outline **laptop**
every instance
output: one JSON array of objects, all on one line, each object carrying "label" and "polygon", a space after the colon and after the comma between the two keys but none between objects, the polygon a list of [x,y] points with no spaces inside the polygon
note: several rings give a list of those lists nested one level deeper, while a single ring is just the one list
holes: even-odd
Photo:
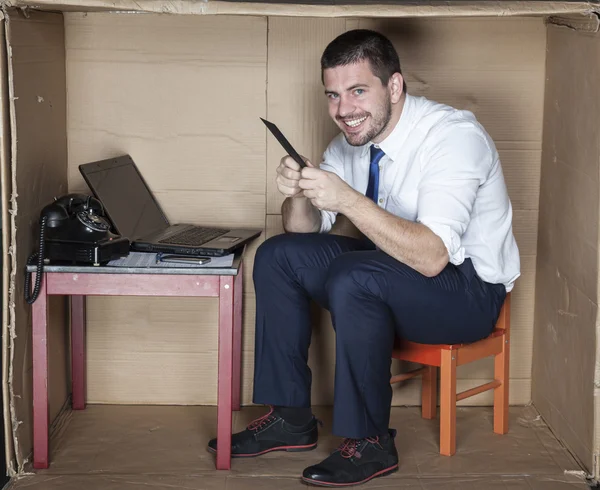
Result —
[{"label": "laptop", "polygon": [[104,207],[106,215],[114,227],[117,233],[130,239],[132,250],[148,252],[164,252],[185,255],[208,256],[223,256],[231,253],[243,246],[261,233],[260,229],[232,229],[198,226],[190,224],[170,224],[164,213],[148,187],[132,158],[128,154],[120,157],[79,165],[79,170],[94,196],[100,200]]}]

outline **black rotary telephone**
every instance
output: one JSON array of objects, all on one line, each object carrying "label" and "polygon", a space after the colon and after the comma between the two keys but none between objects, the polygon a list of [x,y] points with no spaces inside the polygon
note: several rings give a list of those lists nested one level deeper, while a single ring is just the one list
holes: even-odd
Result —
[{"label": "black rotary telephone", "polygon": [[110,223],[104,216],[103,206],[99,200],[91,196],[82,194],[69,194],[56,199],[42,209],[40,217],[39,251],[29,256],[27,266],[37,263],[36,278],[33,293],[30,295],[30,274],[26,270],[25,285],[25,300],[31,305],[38,298],[44,264],[48,263],[87,264],[98,265],[129,254],[130,243],[128,239],[112,233]]}]

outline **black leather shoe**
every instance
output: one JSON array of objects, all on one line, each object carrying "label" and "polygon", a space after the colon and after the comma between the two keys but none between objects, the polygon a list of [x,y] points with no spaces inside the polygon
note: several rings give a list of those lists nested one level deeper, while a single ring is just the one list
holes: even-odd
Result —
[{"label": "black leather shoe", "polygon": [[[239,457],[253,457],[274,451],[282,451],[297,452],[313,450],[317,447],[318,431],[318,420],[313,417],[310,422],[302,426],[295,426],[288,423],[272,409],[267,414],[250,423],[244,431],[232,435],[232,441],[231,454],[232,458]],[[209,451],[216,452],[217,444],[217,439],[211,439],[208,445]]]},{"label": "black leather shoe", "polygon": [[389,435],[380,437],[360,439],[345,439],[341,446],[326,459],[319,464],[306,468],[303,473],[302,480],[307,483],[318,486],[331,487],[350,486],[364,483],[374,478],[390,474],[398,470],[398,455],[394,441],[397,432],[391,428]]}]

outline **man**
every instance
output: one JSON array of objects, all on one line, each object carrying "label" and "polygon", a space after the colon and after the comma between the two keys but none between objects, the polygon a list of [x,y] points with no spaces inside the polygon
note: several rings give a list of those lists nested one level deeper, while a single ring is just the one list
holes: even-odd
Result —
[{"label": "man", "polygon": [[[431,344],[472,342],[486,337],[493,329],[503,302],[520,273],[519,251],[512,233],[512,209],[494,143],[472,114],[407,94],[396,51],[388,39],[374,31],[354,30],[341,35],[327,46],[321,58],[323,82],[331,116],[342,132],[327,147],[321,165],[302,168],[287,155],[277,169],[277,187],[286,197],[281,210],[286,233],[267,240],[257,251],[253,275],[257,300],[254,393],[254,403],[270,405],[272,410],[232,438],[233,457],[254,456],[277,450],[296,451],[315,449],[317,442],[317,421],[310,410],[311,373],[307,365],[311,332],[309,306],[311,300],[330,311],[336,335],[335,383],[333,433],[346,439],[326,460],[303,471],[304,482],[333,487],[362,483],[398,470],[398,457],[394,441],[396,431],[388,428],[391,398],[390,373],[391,355],[395,337]],[[365,235],[364,240],[328,234],[338,214],[343,214]],[[208,444],[214,451],[216,439]]]}]

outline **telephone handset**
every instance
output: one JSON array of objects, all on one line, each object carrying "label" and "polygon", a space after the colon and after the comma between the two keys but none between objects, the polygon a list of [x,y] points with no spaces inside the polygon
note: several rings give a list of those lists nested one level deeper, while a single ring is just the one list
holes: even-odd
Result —
[{"label": "telephone handset", "polygon": [[26,265],[30,266],[37,263],[36,276],[33,293],[30,294],[30,275],[26,270],[25,287],[25,298],[27,303],[32,304],[38,297],[41,283],[44,264],[52,262],[80,263],[98,265],[129,254],[130,240],[112,233],[110,223],[104,216],[104,210],[100,201],[92,196],[81,194],[68,194],[57,199],[43,208],[40,215],[39,251],[30,256]]}]

